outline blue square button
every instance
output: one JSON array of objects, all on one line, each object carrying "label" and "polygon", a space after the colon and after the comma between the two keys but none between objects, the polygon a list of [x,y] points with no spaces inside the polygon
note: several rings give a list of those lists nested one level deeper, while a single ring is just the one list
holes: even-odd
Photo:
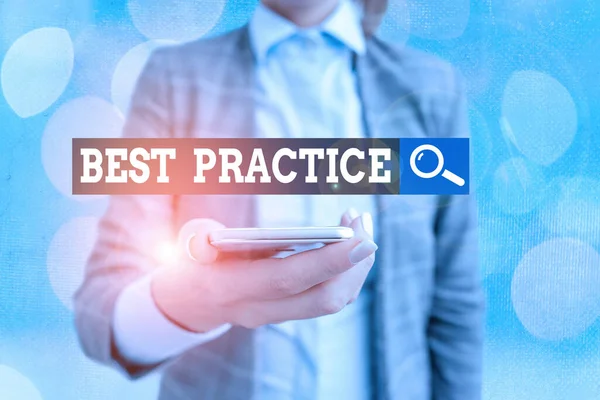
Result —
[{"label": "blue square button", "polygon": [[400,178],[400,194],[410,194],[414,195],[423,194],[456,195],[469,195],[469,176],[470,146],[468,138],[400,138],[400,145],[401,171]]}]

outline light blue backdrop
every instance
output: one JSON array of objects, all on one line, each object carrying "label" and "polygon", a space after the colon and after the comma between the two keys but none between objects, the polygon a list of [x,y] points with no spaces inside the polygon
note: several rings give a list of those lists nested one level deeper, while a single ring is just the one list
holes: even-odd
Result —
[{"label": "light blue backdrop", "polygon": [[[436,54],[453,62],[466,78],[470,100],[470,114],[473,133],[474,183],[480,207],[482,270],[488,305],[485,377],[485,399],[600,399],[600,378],[600,197],[599,162],[596,157],[600,142],[600,4],[594,0],[394,0],[380,32],[383,37]],[[0,0],[0,51],[2,92],[0,96],[0,399],[55,400],[153,398],[159,385],[156,375],[132,384],[112,371],[87,361],[78,347],[73,328],[70,297],[81,279],[81,269],[94,237],[94,224],[107,205],[105,198],[77,199],[69,195],[70,138],[118,136],[134,79],[151,49],[160,44],[148,39],[184,40],[220,33],[243,24],[251,14],[255,0],[88,1],[82,0]]]}]

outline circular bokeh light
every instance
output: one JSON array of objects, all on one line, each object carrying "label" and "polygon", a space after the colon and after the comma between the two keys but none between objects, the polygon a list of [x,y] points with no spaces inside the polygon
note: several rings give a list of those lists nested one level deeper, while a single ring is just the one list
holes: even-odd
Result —
[{"label": "circular bokeh light", "polygon": [[543,171],[539,166],[528,162],[521,158],[511,158],[499,166],[495,172],[493,186],[493,195],[495,200],[504,212],[514,214],[521,214],[529,212],[535,209],[546,199],[547,195],[548,184]]},{"label": "circular bokeh light", "polygon": [[548,340],[561,340],[578,336],[594,323],[600,314],[600,255],[589,245],[576,239],[553,239],[545,242],[529,251],[521,260],[513,275],[511,290],[511,299],[518,318],[526,329],[534,336]]},{"label": "circular bokeh light", "polygon": [[44,131],[42,139],[42,160],[44,168],[48,177],[55,187],[64,195],[82,201],[86,200],[97,199],[99,196],[72,196],[72,189],[72,142],[72,138],[115,138],[121,136],[124,120],[122,115],[114,105],[98,97],[86,96],[71,101],[62,105],[49,120]]},{"label": "circular bokeh light", "polygon": [[225,0],[198,1],[194,0],[167,0],[163,1],[147,0],[129,0],[128,9],[135,27],[144,35],[150,39],[162,39],[182,42],[198,39],[210,31],[217,23],[221,17],[225,6]]},{"label": "circular bokeh light", "polygon": [[15,41],[6,54],[1,69],[1,84],[4,97],[16,114],[23,118],[30,117],[42,112],[52,105],[64,91],[70,79],[73,70],[74,56],[73,44],[67,31],[59,28],[40,28],[26,34]]},{"label": "circular bokeh light", "polygon": [[33,383],[19,372],[14,369],[4,365],[0,365],[0,393],[3,400],[42,400],[42,397],[40,393]]},{"label": "circular bokeh light", "polygon": [[506,86],[502,100],[502,117],[501,122],[504,132],[524,156],[541,165],[550,165],[566,152],[574,140],[577,129],[578,118],[575,104],[568,90],[559,82],[547,74],[535,71],[518,71],[511,76]]},{"label": "circular bokeh light", "polygon": [[82,217],[73,219],[61,226],[54,236],[49,246],[47,254],[47,269],[50,282],[55,293],[59,299],[67,308],[72,309],[72,299],[73,295],[83,280],[85,265],[96,241],[97,233],[98,219],[94,217]]},{"label": "circular bokeh light", "polygon": [[568,236],[588,241],[592,244],[600,246],[600,180],[584,177],[575,177],[562,182],[552,203],[545,207],[540,214],[540,218],[547,231],[554,235]]},{"label": "circular bokeh light", "polygon": [[153,51],[159,47],[174,43],[167,41],[149,41],[136,46],[124,55],[117,65],[112,78],[111,87],[111,95],[113,103],[117,106],[124,115],[128,114],[130,102],[139,76]]}]

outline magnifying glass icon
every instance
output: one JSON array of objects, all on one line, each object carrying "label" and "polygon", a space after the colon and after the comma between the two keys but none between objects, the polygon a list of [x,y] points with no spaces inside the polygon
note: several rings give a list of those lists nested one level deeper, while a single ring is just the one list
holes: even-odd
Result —
[{"label": "magnifying glass icon", "polygon": [[[435,177],[440,174],[446,179],[461,187],[465,185],[465,180],[448,170],[444,168],[444,157],[441,151],[435,145],[425,144],[417,147],[412,153],[410,159],[410,165],[414,174],[423,179],[430,179]],[[421,160],[423,153],[428,150],[432,152],[436,155],[438,162],[437,167],[431,172],[424,173],[417,167],[416,162]]]}]

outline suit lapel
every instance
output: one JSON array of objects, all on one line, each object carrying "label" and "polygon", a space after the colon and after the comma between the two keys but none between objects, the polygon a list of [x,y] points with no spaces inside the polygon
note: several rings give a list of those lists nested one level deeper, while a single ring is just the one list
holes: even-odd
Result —
[{"label": "suit lapel", "polygon": [[256,89],[254,56],[251,50],[248,28],[246,26],[237,31],[231,43],[232,48],[225,51],[226,56],[213,66],[214,70],[213,75],[215,81],[209,86],[214,88],[214,93],[205,93],[202,98],[210,100],[204,103],[205,110],[202,121],[206,130],[210,131],[214,134],[206,137],[228,137],[235,138],[254,137],[256,131],[255,106],[258,95]]}]

